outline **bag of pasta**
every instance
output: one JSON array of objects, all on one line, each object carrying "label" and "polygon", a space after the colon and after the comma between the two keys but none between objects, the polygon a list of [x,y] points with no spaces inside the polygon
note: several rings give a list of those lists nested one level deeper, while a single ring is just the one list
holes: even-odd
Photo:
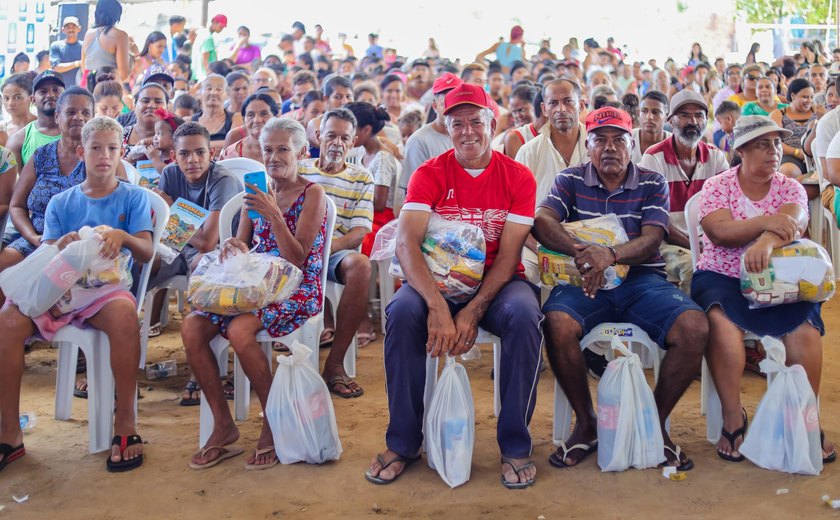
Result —
[{"label": "bag of pasta", "polygon": [[[563,227],[578,243],[605,246],[613,246],[626,243],[629,239],[618,217],[614,214],[608,214],[600,217],[572,222],[564,223]],[[538,260],[540,268],[540,278],[543,286],[569,285],[583,286],[582,276],[575,264],[575,258],[570,256],[538,246]],[[621,284],[626,277],[630,267],[626,265],[620,264],[615,266],[610,266],[604,271],[605,283],[603,290],[608,290],[616,287]]]},{"label": "bag of pasta", "polygon": [[741,257],[741,291],[750,303],[750,308],[758,308],[802,301],[817,303],[826,301],[834,295],[835,289],[834,269],[827,253],[821,246],[807,239],[801,239],[772,251],[769,266],[764,271],[757,273],[747,273],[743,253]]},{"label": "bag of pasta", "polygon": [[[465,222],[448,220],[432,212],[429,222],[427,232],[421,247],[426,263],[444,298],[454,302],[465,301],[479,289],[483,275],[486,256],[486,244],[482,230],[476,226]],[[396,278],[405,278],[396,256],[393,256],[389,274]]]},{"label": "bag of pasta", "polygon": [[263,253],[239,253],[229,256],[222,262],[218,250],[204,255],[189,280],[189,299],[192,305],[203,311],[224,315],[236,315],[253,311],[286,299],[297,289],[302,279],[302,271],[281,257]]}]

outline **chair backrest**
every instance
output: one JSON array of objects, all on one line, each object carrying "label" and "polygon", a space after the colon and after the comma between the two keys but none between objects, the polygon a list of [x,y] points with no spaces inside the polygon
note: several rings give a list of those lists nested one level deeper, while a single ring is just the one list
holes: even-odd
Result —
[{"label": "chair backrest", "polygon": [[217,164],[221,165],[237,178],[244,188],[244,178],[245,174],[254,172],[265,171],[265,166],[261,163],[252,159],[239,157],[241,158],[233,158],[217,161]]},{"label": "chair backrest", "polygon": [[151,260],[143,265],[141,272],[137,295],[137,305],[138,313],[143,307],[144,301],[151,272],[152,265],[156,254],[156,246],[160,242],[162,235],[170,216],[170,208],[163,198],[150,190],[145,190],[149,200],[154,219],[153,226],[153,234],[152,241],[155,246],[155,250]]},{"label": "chair backrest", "polygon": [[696,269],[696,266],[699,259],[700,249],[699,220],[698,222],[698,208],[700,192],[690,198],[685,205],[684,212],[691,253],[692,266]]},{"label": "chair backrest", "polygon": [[126,176],[130,183],[137,185],[139,183],[140,177],[139,171],[136,168],[136,167],[126,160],[122,159],[122,163],[126,172]]},{"label": "chair backrest", "polygon": [[[234,218],[241,210],[244,200],[244,192],[241,192],[229,200],[221,210],[219,220],[220,248],[231,235],[229,232]],[[336,207],[331,198],[326,197],[327,207],[327,218],[325,232],[327,233],[324,243],[324,253],[325,259],[321,273],[322,299],[326,291],[328,270],[327,267],[327,259],[331,250],[331,246],[336,220]],[[321,303],[323,306],[323,298]]]},{"label": "chair backrest", "polygon": [[404,197],[401,196],[399,188],[400,179],[402,175],[403,169],[403,165],[401,161],[396,161],[397,165],[397,172],[395,176],[394,185],[394,191],[392,195],[393,207],[394,214],[398,216],[402,206]]}]

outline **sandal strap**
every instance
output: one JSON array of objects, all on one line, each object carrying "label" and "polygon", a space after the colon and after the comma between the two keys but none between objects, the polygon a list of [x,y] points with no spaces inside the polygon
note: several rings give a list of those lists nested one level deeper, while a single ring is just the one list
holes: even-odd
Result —
[{"label": "sandal strap", "polygon": [[255,450],[255,458],[273,452],[275,452],[275,447],[273,446],[272,446],[260,449],[259,448]]},{"label": "sandal strap", "polygon": [[517,467],[514,463],[512,459],[507,458],[503,457],[501,461],[502,465],[506,464],[510,466],[514,471],[517,476],[523,471],[530,468],[535,467],[535,463],[532,461],[527,462],[521,466]]},{"label": "sandal strap", "polygon": [[197,381],[190,380],[186,383],[185,387],[185,390],[189,391],[190,393],[198,391],[202,390],[201,389],[198,382]]},{"label": "sandal strap", "polygon": [[579,443],[567,448],[565,442],[561,441],[558,448],[563,451],[563,459],[564,461],[570,452],[576,449],[581,449],[585,451],[590,449],[591,447],[590,445],[583,443]]}]

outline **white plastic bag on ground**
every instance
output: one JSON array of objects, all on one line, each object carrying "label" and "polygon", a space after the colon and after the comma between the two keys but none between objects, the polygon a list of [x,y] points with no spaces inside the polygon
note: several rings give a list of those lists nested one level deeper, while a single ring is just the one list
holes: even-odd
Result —
[{"label": "white plastic bag on ground", "polygon": [[646,381],[639,356],[631,352],[615,335],[610,346],[621,355],[609,363],[598,385],[597,404],[598,463],[603,471],[623,471],[631,467],[639,469],[655,467],[665,460],[663,439],[656,404],[651,390]]},{"label": "white plastic bag on ground", "polygon": [[765,336],[761,340],[766,352],[766,359],[760,362],[760,370],[773,379],[760,402],[745,439],[738,451],[759,467],[771,470],[810,475],[819,475],[823,468],[818,409],[816,399],[804,369],[801,365],[785,366],[786,356],[784,344],[776,338]]},{"label": "white plastic bag on ground", "polygon": [[426,417],[425,444],[430,467],[436,470],[443,480],[453,489],[469,480],[474,442],[475,415],[471,390],[466,370],[453,357],[447,356],[443,370],[435,388],[431,403]]},{"label": "white plastic bag on ground", "polygon": [[327,386],[320,375],[312,366],[309,360],[312,353],[311,349],[295,340],[289,348],[291,355],[278,355],[279,365],[272,384],[266,407],[265,414],[272,432],[277,459],[283,464],[290,464],[300,462],[319,464],[332,460],[338,460],[342,451],[334,410]]}]

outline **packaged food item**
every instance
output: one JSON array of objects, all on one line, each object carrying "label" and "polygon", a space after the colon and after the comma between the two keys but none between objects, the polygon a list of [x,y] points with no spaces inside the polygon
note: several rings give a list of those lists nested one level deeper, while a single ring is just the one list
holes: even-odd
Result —
[{"label": "packaged food item", "polygon": [[[442,295],[447,299],[454,302],[465,301],[477,291],[482,281],[486,256],[486,244],[482,230],[476,226],[460,221],[450,221],[432,212],[421,250],[424,254],[425,260]],[[383,227],[378,234],[371,258],[376,261],[392,258],[389,274],[396,278],[406,278],[394,253],[396,238],[396,220],[392,228],[386,229],[391,223]],[[384,239],[377,238],[385,231]]]},{"label": "packaged food item", "polygon": [[802,239],[772,251],[768,268],[759,273],[747,273],[743,253],[741,259],[741,292],[750,303],[750,308],[760,308],[801,301],[816,302],[826,301],[834,295],[836,285],[833,266],[826,251],[819,245],[807,239]]},{"label": "packaged food item", "polygon": [[[618,217],[614,213],[599,217],[562,224],[565,230],[580,243],[604,246],[613,246],[627,242],[629,239]],[[542,284],[546,286],[566,285],[583,286],[582,276],[575,263],[574,257],[567,255],[539,246],[538,251],[538,260],[540,268],[540,277]],[[615,266],[609,266],[604,272],[606,283],[603,289],[607,290],[617,287],[626,278],[630,266],[620,264]]]},{"label": "packaged food item", "polygon": [[222,262],[218,250],[204,255],[190,278],[189,287],[189,300],[197,309],[223,315],[235,315],[253,311],[264,307],[272,303],[287,299],[298,287],[302,279],[302,273],[299,269],[281,257],[265,253],[240,253],[229,257]]}]

